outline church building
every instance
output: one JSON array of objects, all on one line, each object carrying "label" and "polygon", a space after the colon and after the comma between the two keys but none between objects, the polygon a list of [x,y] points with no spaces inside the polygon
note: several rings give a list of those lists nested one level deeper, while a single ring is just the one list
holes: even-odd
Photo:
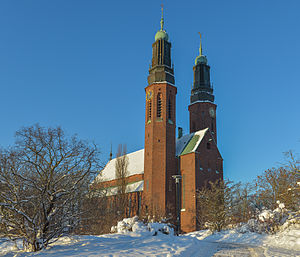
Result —
[{"label": "church building", "polygon": [[[145,88],[145,142],[144,149],[128,154],[127,181],[126,191],[129,197],[130,203],[129,217],[143,212],[154,215],[176,216],[175,209],[180,207],[181,232],[190,232],[198,229],[196,216],[197,212],[197,205],[196,190],[206,186],[208,182],[223,179],[223,160],[217,146],[216,109],[217,105],[214,102],[213,89],[210,80],[210,68],[206,57],[202,53],[201,39],[199,55],[195,58],[194,73],[194,80],[190,96],[190,103],[188,107],[190,132],[186,135],[182,135],[182,129],[178,127],[178,135],[176,139],[176,99],[177,89],[175,83],[174,71],[171,60],[171,43],[168,35],[164,28],[164,20],[162,15],[160,30],[156,33],[154,42],[152,46],[152,61],[148,77],[148,84]],[[96,179],[107,189],[107,195],[112,196],[117,193],[117,182],[115,169],[116,159],[111,159],[100,173]],[[180,192],[180,206],[176,206],[175,175],[181,175]]]}]

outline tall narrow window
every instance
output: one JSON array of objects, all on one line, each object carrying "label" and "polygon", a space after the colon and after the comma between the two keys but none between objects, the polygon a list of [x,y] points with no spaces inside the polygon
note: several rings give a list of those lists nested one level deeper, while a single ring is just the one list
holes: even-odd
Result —
[{"label": "tall narrow window", "polygon": [[208,141],[207,145],[207,149],[211,149],[211,145]]},{"label": "tall narrow window", "polygon": [[214,131],[214,118],[212,118],[211,125],[211,129],[213,133]]},{"label": "tall narrow window", "polygon": [[152,100],[149,100],[148,103],[148,121],[151,121],[152,113]]},{"label": "tall narrow window", "polygon": [[169,95],[168,104],[168,119],[171,120],[172,116],[172,108],[170,96]]},{"label": "tall narrow window", "polygon": [[162,96],[160,92],[157,96],[157,118],[161,118],[162,112]]}]

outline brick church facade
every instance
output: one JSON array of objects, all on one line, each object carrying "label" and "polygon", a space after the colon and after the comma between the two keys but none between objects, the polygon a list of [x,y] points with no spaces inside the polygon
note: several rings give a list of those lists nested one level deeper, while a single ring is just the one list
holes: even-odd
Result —
[{"label": "brick church facade", "polygon": [[[177,89],[175,85],[174,70],[171,63],[171,45],[168,35],[163,27],[164,20],[162,16],[161,23],[161,29],[155,34],[155,41],[152,45],[152,64],[149,70],[148,83],[145,89],[145,144],[144,149],[128,154],[128,174],[126,191],[130,200],[128,216],[132,216],[142,211],[154,215],[160,214],[166,216],[170,214],[174,217],[176,208],[180,208],[181,232],[193,232],[198,229],[196,218],[197,208],[196,190],[206,186],[208,181],[223,179],[223,160],[217,146],[216,109],[212,86],[210,82],[210,67],[207,62],[207,58],[202,53],[202,47],[200,41],[200,52],[195,61],[194,72],[194,80],[188,108],[190,120],[190,130],[188,135],[182,135],[182,130],[178,128],[178,135],[176,139],[176,99]],[[117,191],[117,182],[115,174],[115,167],[116,159],[111,159],[100,173],[96,179],[107,189],[107,194],[113,196]],[[181,175],[180,192],[180,206],[176,206],[176,195],[174,175]]]}]

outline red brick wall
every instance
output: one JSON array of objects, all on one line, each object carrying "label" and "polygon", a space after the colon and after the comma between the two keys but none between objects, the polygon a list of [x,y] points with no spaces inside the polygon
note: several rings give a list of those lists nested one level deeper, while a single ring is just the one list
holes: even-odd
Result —
[{"label": "red brick wall", "polygon": [[[223,160],[219,152],[215,143],[211,141],[209,141],[212,137],[208,132],[203,139],[197,150],[195,157],[196,161],[195,171],[196,175],[196,189],[200,189],[208,185],[209,181],[215,181],[219,179],[223,180]],[[207,143],[210,143],[210,149],[207,148]],[[197,223],[196,230],[200,229],[199,228]],[[197,203],[196,201],[196,209],[197,207]],[[215,172],[218,171],[219,173]]]},{"label": "red brick wall", "polygon": [[[216,122],[216,105],[212,103],[208,102],[196,102],[198,103],[191,104],[188,108],[190,116],[190,133],[207,128],[211,128],[210,129],[217,143]],[[209,111],[210,108],[213,108],[215,116],[211,118]]]},{"label": "red brick wall", "polygon": [[[168,213],[169,211],[167,207],[175,204],[175,184],[172,179],[172,175],[176,174],[176,167],[177,163],[175,157],[175,149],[176,107],[176,98],[177,88],[166,83],[161,83],[159,84],[152,84],[145,88],[146,94],[151,90],[152,92],[152,115],[151,122],[148,122],[148,118],[147,115],[149,106],[146,101],[145,135],[144,178],[145,179],[144,186],[145,205],[147,205],[149,213],[163,215]],[[157,96],[160,92],[162,96],[162,109],[161,118],[157,118]],[[171,117],[170,122],[168,116],[168,100],[170,96],[171,102]]]},{"label": "red brick wall", "polygon": [[195,173],[195,153],[190,153],[180,157],[180,168],[182,177],[181,192],[182,190],[181,203],[181,231],[184,233],[195,231],[196,227],[196,205],[195,196],[196,192]]},{"label": "red brick wall", "polygon": [[[212,136],[208,131],[202,140],[198,148],[195,153],[191,153],[184,155],[180,157],[180,165],[181,175],[185,177],[184,181],[185,185],[182,184],[182,208],[185,207],[185,211],[181,211],[181,228],[182,232],[189,232],[197,230],[196,213],[197,206],[196,195],[197,189],[206,186],[209,181],[215,181],[218,179],[223,179],[223,160],[219,152],[215,143],[211,140]],[[207,143],[211,144],[210,145],[210,149],[207,148]],[[183,199],[185,203],[185,206],[183,206]],[[217,170],[220,173],[216,173]]]},{"label": "red brick wall", "polygon": [[[211,140],[209,140],[213,138],[208,131],[203,139],[196,152],[195,159],[196,157],[195,173],[196,171],[196,188],[199,189],[204,186],[210,181],[215,181],[218,179],[223,179],[223,160],[221,156],[215,143]],[[210,145],[210,149],[207,148],[207,143],[211,144]],[[218,171],[219,173],[215,172]]]}]

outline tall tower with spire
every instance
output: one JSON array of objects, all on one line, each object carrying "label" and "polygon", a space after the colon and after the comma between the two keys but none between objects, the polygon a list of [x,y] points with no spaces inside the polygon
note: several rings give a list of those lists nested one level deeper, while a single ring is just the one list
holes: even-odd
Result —
[{"label": "tall tower with spire", "polygon": [[168,215],[175,207],[175,194],[174,183],[171,176],[176,174],[175,142],[176,112],[175,114],[177,88],[175,87],[174,72],[171,62],[171,44],[167,33],[164,28],[163,7],[162,9],[161,26],[159,31],[155,34],[155,41],[152,45],[152,64],[149,70],[148,85],[145,89],[146,97],[145,132],[144,170],[144,198],[146,211],[150,214]]},{"label": "tall tower with spire", "polygon": [[194,80],[191,92],[189,109],[190,117],[190,133],[197,131],[202,129],[209,128],[214,137],[215,140],[217,140],[216,129],[216,106],[214,102],[213,88],[210,81],[210,66],[208,65],[207,58],[202,53],[202,40],[201,33],[199,33],[200,37],[200,43],[199,54],[195,60],[195,66],[193,67],[194,75]]}]

